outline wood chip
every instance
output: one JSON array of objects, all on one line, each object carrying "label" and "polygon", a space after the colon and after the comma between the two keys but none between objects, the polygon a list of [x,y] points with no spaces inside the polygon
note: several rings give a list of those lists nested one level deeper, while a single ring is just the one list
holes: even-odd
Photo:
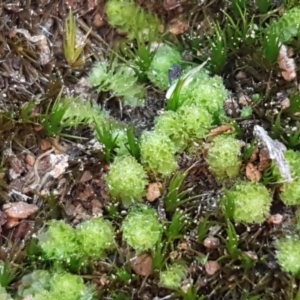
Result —
[{"label": "wood chip", "polygon": [[161,195],[162,184],[160,182],[156,182],[154,183],[150,183],[147,189],[146,199],[150,202],[152,202],[158,199]]},{"label": "wood chip", "polygon": [[153,265],[152,257],[148,254],[141,254],[135,259],[131,262],[132,269],[139,275],[144,277],[148,276],[152,273]]},{"label": "wood chip", "polygon": [[261,173],[253,163],[248,163],[246,166],[246,175],[247,179],[253,182],[257,182],[261,179],[262,175]]},{"label": "wood chip", "polygon": [[231,125],[222,125],[214,129],[212,129],[208,135],[209,137],[213,137],[223,134],[225,132],[233,132],[235,130],[233,126]]},{"label": "wood chip", "polygon": [[38,206],[34,204],[29,204],[25,202],[21,201],[20,202],[16,202],[5,204],[3,205],[3,209],[7,216],[7,218],[24,219],[25,219],[34,214],[38,211]]}]

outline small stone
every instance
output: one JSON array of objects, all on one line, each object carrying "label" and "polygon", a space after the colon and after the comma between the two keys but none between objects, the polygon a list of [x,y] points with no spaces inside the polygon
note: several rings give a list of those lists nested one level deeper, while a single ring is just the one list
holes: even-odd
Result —
[{"label": "small stone", "polygon": [[81,183],[85,183],[89,181],[93,178],[90,172],[89,171],[85,171],[82,175],[80,181]]},{"label": "small stone", "polygon": [[258,260],[258,257],[256,253],[252,251],[247,251],[243,253],[248,256],[252,261],[254,261]]},{"label": "small stone", "polygon": [[95,27],[98,28],[102,27],[105,23],[103,17],[102,18],[101,14],[97,13],[98,14],[95,14],[93,22]]},{"label": "small stone", "polygon": [[286,109],[290,107],[290,99],[288,98],[286,98],[282,100],[281,103],[281,107],[284,109]]},{"label": "small stone", "polygon": [[280,214],[273,214],[275,215],[271,215],[268,220],[268,223],[274,225],[279,225],[281,224],[283,220],[283,216]]},{"label": "small stone", "polygon": [[35,157],[31,154],[27,154],[25,158],[25,162],[30,166],[33,166],[35,162]]},{"label": "small stone", "polygon": [[207,261],[204,266],[205,268],[206,273],[211,276],[215,274],[218,270],[219,272],[220,267],[219,263],[216,261]]},{"label": "small stone", "polygon": [[243,80],[247,78],[247,74],[245,72],[241,71],[239,71],[236,75],[236,79],[239,80]]},{"label": "small stone", "polygon": [[220,240],[218,238],[210,236],[210,237],[205,238],[205,240],[203,242],[204,246],[209,249],[213,249],[218,248],[220,244]]}]

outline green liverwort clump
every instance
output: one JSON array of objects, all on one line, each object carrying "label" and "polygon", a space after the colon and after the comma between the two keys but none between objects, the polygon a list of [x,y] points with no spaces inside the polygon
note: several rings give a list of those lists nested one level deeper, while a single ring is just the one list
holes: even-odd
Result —
[{"label": "green liverwort clump", "polygon": [[169,69],[175,64],[179,64],[183,61],[179,52],[179,51],[172,47],[165,44],[163,44],[158,46],[158,48],[154,51],[156,51],[147,73],[149,79],[154,85],[163,90],[167,90],[170,84],[169,81]]},{"label": "green liverwort clump", "polygon": [[140,253],[149,250],[153,249],[156,244],[160,239],[162,231],[162,226],[158,218],[157,213],[154,209],[149,207],[145,205],[141,205],[133,208],[131,210],[122,224],[123,238],[133,249]]},{"label": "green liverwort clump", "polygon": [[123,205],[127,207],[133,203],[141,200],[144,195],[146,186],[148,182],[147,179],[147,175],[142,165],[137,162],[132,156],[124,156],[120,157],[117,157],[114,162],[110,165],[110,169],[108,174],[105,178],[111,196],[117,200],[121,201]]},{"label": "green liverwort clump", "polygon": [[99,62],[93,67],[89,77],[90,84],[97,89],[98,93],[102,92],[106,92],[110,91],[115,96],[123,98],[125,103],[131,106],[138,106],[143,104],[145,99],[145,90],[144,86],[138,83],[138,78],[134,70],[130,67],[124,64],[118,63],[116,60],[111,63],[107,61]]},{"label": "green liverwort clump", "polygon": [[169,110],[171,111],[164,111],[162,114],[155,118],[155,131],[163,135],[164,135],[168,136],[173,143],[177,152],[182,152],[185,148],[188,137],[187,133],[183,130],[183,128],[182,124],[180,120],[180,115],[176,112]]},{"label": "green liverwort clump", "polygon": [[127,33],[127,37],[130,39],[138,38],[138,35],[142,34],[145,40],[149,36],[150,32],[153,36],[158,35],[160,24],[159,19],[153,14],[142,9],[141,7],[137,6],[133,0],[109,0],[106,4],[106,13],[110,24],[121,32]]},{"label": "green liverwort clump", "polygon": [[195,75],[190,83],[183,87],[180,93],[180,97],[179,101],[184,105],[188,105],[194,104],[201,108],[205,108],[213,115],[219,112],[223,107],[224,103],[227,98],[229,94],[224,85],[221,77],[217,76],[211,77],[203,71],[202,71]]},{"label": "green liverwort clump", "polygon": [[179,289],[181,288],[182,282],[186,277],[187,275],[187,268],[182,265],[178,264],[174,264],[169,267],[164,271],[163,270],[160,274],[160,285],[166,288],[174,290]]},{"label": "green liverwort clump", "polygon": [[51,278],[50,283],[50,293],[48,299],[55,300],[59,299],[70,300],[90,300],[94,299],[94,291],[93,287],[89,287],[85,285],[83,280],[81,276],[71,274],[67,273],[63,273],[61,274],[56,274]]},{"label": "green liverwort clump", "polygon": [[177,162],[175,154],[176,148],[174,144],[167,135],[162,134],[158,132],[153,131],[149,131],[143,133],[141,140],[141,159],[143,164],[152,171],[162,175],[167,176],[173,173],[177,168]]},{"label": "green liverwort clump", "polygon": [[215,137],[212,144],[209,148],[207,157],[207,161],[209,165],[210,170],[211,170],[218,180],[222,181],[228,178],[231,179],[235,178],[239,175],[241,163],[240,152],[240,146],[239,141],[232,136],[226,135],[222,135]]},{"label": "green liverwort clump", "polygon": [[284,238],[277,241],[276,245],[277,251],[276,255],[278,262],[281,266],[284,271],[289,272],[294,275],[300,275],[300,242],[299,237],[292,237],[288,238]]},{"label": "green liverwort clump", "polygon": [[104,218],[100,217],[101,218],[94,218],[90,220],[84,222],[79,225],[76,229],[77,237],[80,242],[81,246],[81,252],[83,256],[95,259],[100,259],[105,257],[105,252],[111,249],[115,246],[115,240],[114,242],[115,232],[112,223]]},{"label": "green liverwort clump", "polygon": [[[284,182],[282,188],[282,192],[280,193],[280,197],[283,202],[287,205],[299,205],[300,203],[300,153],[292,150],[287,150],[285,153],[285,157],[290,167],[290,170],[292,174],[293,181],[289,183],[290,182]],[[280,174],[279,170],[276,165],[274,167],[273,174],[275,178],[279,181],[283,181],[283,179]]]},{"label": "green liverwort clump", "polygon": [[272,198],[267,188],[263,185],[259,183],[245,182],[239,182],[234,185],[230,190],[226,190],[224,198],[222,200],[222,207],[225,213],[225,214],[229,214],[233,218],[235,222],[259,223],[263,222],[269,214],[270,207],[272,202]]},{"label": "green liverwort clump", "polygon": [[39,243],[46,258],[49,259],[64,262],[68,262],[73,259],[77,259],[79,254],[80,246],[74,229],[63,221],[52,220],[48,223],[48,227],[45,231],[40,233],[38,236]]},{"label": "green liverwort clump", "polygon": [[299,22],[300,16],[300,8],[298,7],[294,7],[286,12],[280,19],[270,25],[267,29],[267,33],[277,36],[280,42],[285,43],[289,42],[295,37],[299,35],[300,31],[300,26]]}]

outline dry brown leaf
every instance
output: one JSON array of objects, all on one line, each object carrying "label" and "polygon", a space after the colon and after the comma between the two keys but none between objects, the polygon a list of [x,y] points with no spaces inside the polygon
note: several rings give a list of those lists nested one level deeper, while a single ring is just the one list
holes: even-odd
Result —
[{"label": "dry brown leaf", "polygon": [[225,132],[232,131],[232,132],[234,131],[234,127],[231,125],[222,125],[214,129],[212,129],[208,135],[210,137],[214,137],[218,135],[223,134]]},{"label": "dry brown leaf", "polygon": [[3,205],[3,209],[7,216],[7,218],[25,219],[34,214],[38,211],[38,206],[34,204],[31,204],[21,201],[17,202],[9,203]]},{"label": "dry brown leaf", "polygon": [[150,183],[147,189],[146,198],[149,202],[152,202],[158,199],[161,195],[162,184],[160,182],[156,182],[154,183]]},{"label": "dry brown leaf", "polygon": [[6,229],[10,229],[15,227],[20,223],[20,219],[16,218],[8,218],[6,223],[5,226]]},{"label": "dry brown leaf", "polygon": [[93,178],[90,171],[85,171],[82,175],[80,181],[81,183],[85,183],[89,181]]},{"label": "dry brown leaf", "polygon": [[206,273],[211,276],[215,274],[218,270],[219,272],[220,267],[219,263],[216,261],[207,261],[204,266],[205,268]]},{"label": "dry brown leaf", "polygon": [[32,167],[34,165],[35,161],[35,159],[34,155],[30,154],[27,154],[25,158],[25,162],[30,166]]},{"label": "dry brown leaf", "polygon": [[283,216],[280,214],[274,214],[276,215],[271,215],[268,220],[268,223],[274,225],[279,225],[281,224],[283,220]]},{"label": "dry brown leaf", "polygon": [[269,156],[268,151],[267,151],[263,149],[262,148],[259,152],[259,159],[258,170],[261,172],[265,171],[271,164],[272,161],[270,160]]},{"label": "dry brown leaf", "polygon": [[189,28],[189,26],[187,22],[179,20],[172,20],[170,25],[169,30],[171,33],[175,35],[179,35],[185,33]]},{"label": "dry brown leaf", "polygon": [[255,150],[252,154],[250,158],[250,162],[253,162],[257,160],[258,159],[259,151],[257,150]]},{"label": "dry brown leaf", "polygon": [[253,182],[257,182],[261,179],[262,175],[261,173],[254,164],[250,163],[249,162],[246,166],[246,175],[247,179]]},{"label": "dry brown leaf", "polygon": [[152,257],[148,254],[141,254],[135,259],[131,262],[132,269],[139,275],[145,277],[151,274],[152,272],[153,264]]},{"label": "dry brown leaf", "polygon": [[50,149],[52,146],[51,142],[46,139],[42,139],[40,145],[40,149],[43,151]]},{"label": "dry brown leaf", "polygon": [[282,45],[280,49],[280,51],[277,60],[279,67],[282,71],[281,70],[281,74],[284,79],[284,80],[289,82],[295,80],[297,75],[296,74],[296,65],[294,59],[288,57],[288,50],[286,46],[284,45]]}]

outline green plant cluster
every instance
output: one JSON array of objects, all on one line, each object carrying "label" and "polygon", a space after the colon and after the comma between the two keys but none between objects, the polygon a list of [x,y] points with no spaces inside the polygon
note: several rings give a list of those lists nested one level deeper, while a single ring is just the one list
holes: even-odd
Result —
[{"label": "green plant cluster", "polygon": [[299,36],[300,32],[300,26],[299,22],[300,14],[300,9],[299,7],[295,7],[291,9],[286,11],[285,14],[276,21],[271,24],[270,25],[267,29],[267,33],[270,35],[274,35],[278,37],[278,38],[281,43],[285,43],[289,42],[295,37]]},{"label": "green plant cluster", "polygon": [[156,86],[161,89],[164,90],[168,89],[169,85],[170,85],[168,73],[170,68],[175,64],[180,65],[182,62],[182,58],[178,50],[166,44],[161,44],[155,49],[155,53],[154,55],[148,71],[147,72],[148,79]]},{"label": "green plant cluster", "polygon": [[147,178],[147,174],[144,169],[142,165],[138,163],[134,157],[130,156],[121,156],[116,158],[110,166],[110,170],[108,174],[105,178],[108,188],[110,193],[113,198],[122,202],[125,207],[127,207],[136,202],[140,202],[145,193],[145,188],[148,183]]},{"label": "green plant cluster", "polygon": [[158,218],[157,213],[154,209],[149,207],[145,205],[140,205],[132,208],[127,216],[123,222],[122,226],[123,238],[137,253],[140,253],[149,250],[153,250],[155,246],[160,239],[162,232],[162,226]]},{"label": "green plant cluster", "polygon": [[[300,153],[296,151],[292,150],[287,150],[285,153],[285,157],[290,167],[290,170],[292,174],[293,180],[292,182],[283,182],[282,188],[280,193],[280,197],[283,202],[287,205],[299,205],[300,203]],[[274,177],[280,182],[284,181],[284,180],[281,176],[277,166],[274,165],[273,172]]]},{"label": "green plant cluster", "polygon": [[108,22],[114,27],[118,29],[121,33],[127,33],[127,38],[132,39],[137,38],[138,34],[147,37],[151,31],[151,33],[159,31],[161,25],[159,19],[153,14],[147,11],[136,5],[133,0],[109,0],[106,4],[106,13],[108,18]]},{"label": "green plant cluster", "polygon": [[7,300],[13,300],[13,299],[1,285],[0,287],[0,299]]},{"label": "green plant cluster", "polygon": [[93,218],[82,223],[75,229],[63,221],[54,220],[49,223],[47,229],[38,235],[39,244],[44,254],[45,258],[63,263],[72,263],[81,260],[85,261],[89,259],[100,259],[104,257],[106,252],[114,247],[115,244],[114,239],[115,234],[114,229],[110,221],[106,220],[103,218]]},{"label": "green plant cluster", "polygon": [[44,270],[38,270],[24,276],[23,277],[19,289],[18,294],[23,297],[28,296],[32,296],[36,300],[53,300],[57,299],[72,300],[90,300],[95,299],[95,294],[94,287],[90,285],[85,285],[85,284],[81,276],[75,275],[68,273],[64,272],[58,273],[50,273]]},{"label": "green plant cluster", "polygon": [[185,266],[178,264],[174,264],[172,265],[171,265],[165,270],[160,273],[160,285],[166,288],[173,290],[177,290],[181,288],[182,282],[186,278],[187,274],[187,269]]},{"label": "green plant cluster", "polygon": [[206,159],[208,163],[210,169],[219,181],[223,181],[226,179],[233,179],[239,176],[241,163],[240,150],[240,145],[239,141],[232,136],[226,135],[220,135],[213,139],[213,141],[208,150],[208,154]]},{"label": "green plant cluster", "polygon": [[145,89],[143,85],[138,82],[138,78],[133,68],[132,68],[126,64],[118,63],[115,59],[111,64],[107,61],[103,61],[99,62],[92,68],[89,78],[90,83],[93,87],[97,88],[98,93],[112,91],[113,96],[120,97],[124,98],[124,103],[134,107],[135,106],[139,106],[143,104],[145,100]]},{"label": "green plant cluster", "polygon": [[277,251],[276,253],[276,257],[278,262],[281,266],[284,271],[289,272],[294,275],[300,276],[300,245],[299,236],[291,236],[289,237],[283,238],[277,241],[276,244]]},{"label": "green plant cluster", "polygon": [[245,182],[242,181],[237,183],[230,189],[225,191],[225,195],[222,200],[221,203],[224,212],[227,216],[233,220],[238,223],[242,222],[249,223],[262,223],[269,215],[270,207],[272,202],[272,198],[267,188],[263,184],[259,183]]}]

